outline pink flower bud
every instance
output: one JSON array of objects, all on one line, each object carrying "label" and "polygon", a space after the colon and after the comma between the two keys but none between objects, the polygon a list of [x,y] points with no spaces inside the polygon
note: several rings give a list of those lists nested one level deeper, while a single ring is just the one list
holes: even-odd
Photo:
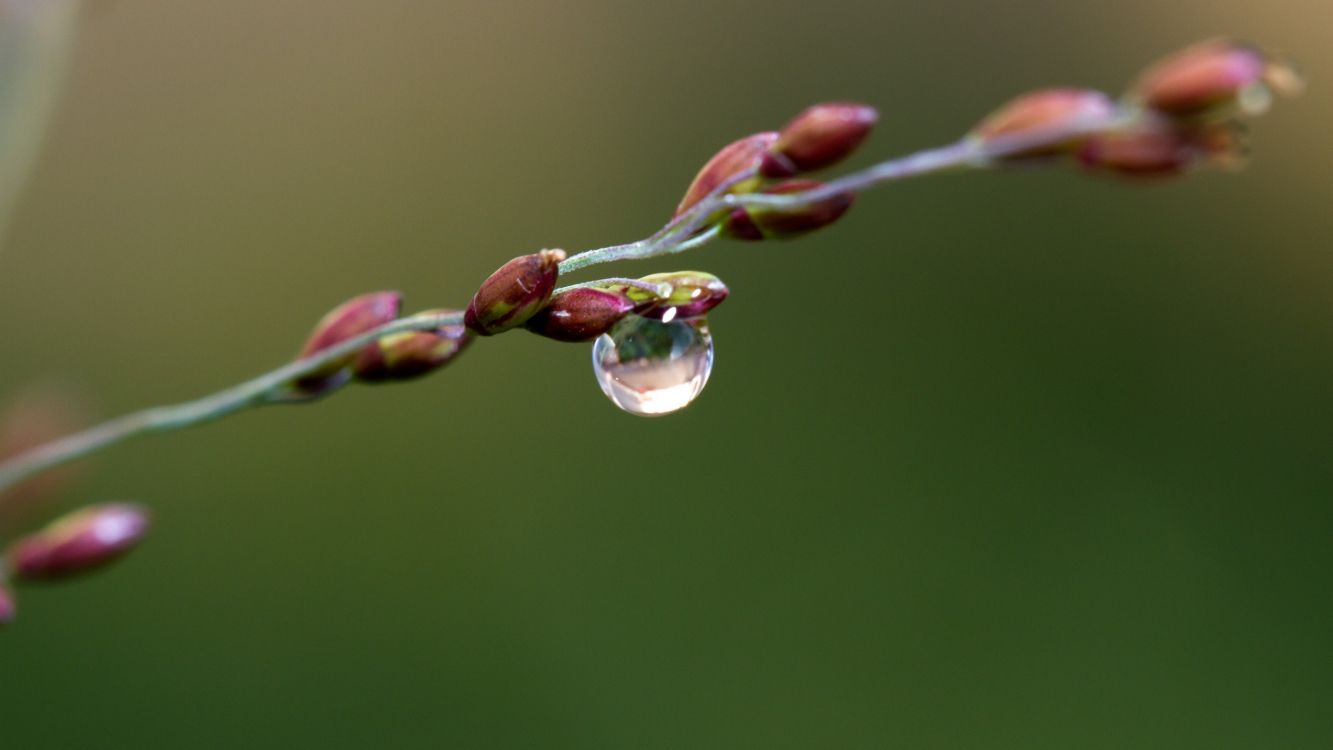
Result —
[{"label": "pink flower bud", "polygon": [[9,550],[10,567],[17,577],[31,580],[59,578],[92,570],[122,556],[139,543],[149,530],[148,512],[142,507],[134,504],[114,503],[87,507],[62,517],[37,533],[18,539]]},{"label": "pink flower bud", "polygon": [[1212,123],[1193,126],[1174,124],[1161,118],[1149,118],[1130,129],[1099,134],[1089,138],[1077,154],[1080,162],[1086,169],[1133,177],[1168,177],[1178,175],[1204,164],[1234,165],[1239,159],[1242,145],[1235,129],[1228,123]]},{"label": "pink flower bud", "polygon": [[[851,193],[843,192],[803,206],[792,208],[781,208],[758,205],[737,208],[728,217],[723,227],[725,233],[734,238],[754,241],[766,239],[783,239],[799,236],[831,224],[842,216],[853,204],[855,196]],[[821,187],[822,183],[809,180],[790,180],[764,189],[764,194],[787,194],[807,191]]]},{"label": "pink flower bud", "polygon": [[872,107],[858,103],[837,102],[817,104],[801,112],[782,129],[762,167],[763,174],[768,177],[787,177],[799,173],[815,171],[830,166],[847,157],[860,146],[878,120],[878,112]]},{"label": "pink flower bud", "polygon": [[550,303],[525,323],[526,329],[543,336],[564,342],[576,342],[592,340],[603,334],[635,308],[635,302],[619,289],[606,289],[580,287],[562,293],[551,299]]},{"label": "pink flower bud", "polygon": [[[402,300],[401,293],[394,291],[382,291],[354,297],[326,314],[318,323],[298,355],[298,359],[309,356],[348,339],[365,333],[394,320],[399,316]],[[325,366],[315,373],[298,381],[296,387],[299,395],[310,396],[320,395],[343,384],[350,376],[347,369],[358,356],[354,353]]]},{"label": "pink flower bud", "polygon": [[1295,94],[1303,87],[1300,77],[1290,66],[1276,60],[1258,48],[1235,40],[1218,39],[1197,44],[1161,60],[1143,73],[1131,92],[1131,98],[1154,110],[1180,118],[1223,117],[1238,109],[1248,114],[1259,114],[1267,109],[1274,93]]},{"label": "pink flower bud", "polygon": [[16,604],[12,593],[4,583],[0,581],[0,626],[8,625],[13,622],[16,614]]},{"label": "pink flower bud", "polygon": [[554,290],[559,274],[558,266],[566,257],[564,250],[550,249],[512,259],[489,277],[478,289],[465,312],[465,325],[475,333],[485,336],[497,334],[521,325],[545,306]]},{"label": "pink flower bud", "polygon": [[[1044,133],[1056,134],[1065,129],[1093,127],[1100,123],[1110,125],[1117,115],[1117,107],[1106,94],[1093,90],[1069,88],[1051,88],[1031,92],[1013,99],[988,116],[971,131],[969,138],[982,147],[1009,139],[1019,140],[1028,137],[1039,137]],[[1002,160],[1015,160],[1047,157],[1070,151],[1086,138],[1086,134],[1079,134],[1052,144],[1025,149],[1003,156]]]},{"label": "pink flower bud", "polygon": [[706,197],[726,181],[745,175],[742,179],[731,187],[727,192],[736,193],[750,192],[760,184],[758,173],[771,147],[777,140],[778,134],[774,132],[764,132],[745,137],[730,144],[714,155],[698,173],[690,185],[676,210],[675,215],[680,215]]},{"label": "pink flower bud", "polygon": [[729,289],[721,279],[709,273],[697,271],[678,271],[654,274],[643,277],[641,281],[658,285],[664,284],[670,287],[670,293],[663,298],[636,287],[626,289],[627,295],[638,304],[634,311],[638,316],[669,322],[674,319],[683,320],[701,318],[729,297]]},{"label": "pink flower bud", "polygon": [[[460,353],[474,338],[463,324],[452,324],[430,331],[403,332],[380,338],[377,343],[362,350],[353,365],[354,374],[361,381],[374,383],[407,380],[422,376],[445,365]],[[435,310],[430,312],[441,314],[455,314],[455,310]]]}]

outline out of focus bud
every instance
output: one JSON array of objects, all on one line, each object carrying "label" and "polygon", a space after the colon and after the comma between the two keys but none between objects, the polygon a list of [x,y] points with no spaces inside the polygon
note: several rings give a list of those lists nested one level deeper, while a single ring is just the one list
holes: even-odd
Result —
[{"label": "out of focus bud", "polygon": [[480,286],[465,312],[465,325],[475,333],[486,336],[497,334],[523,324],[546,304],[554,290],[558,275],[558,266],[566,257],[566,252],[558,249],[547,249],[539,252],[514,258],[495,272]]},{"label": "out of focus bud", "polygon": [[746,175],[727,190],[732,193],[742,193],[752,191],[760,184],[758,173],[778,135],[774,132],[764,132],[745,137],[730,144],[714,155],[698,173],[690,185],[675,212],[678,216],[702,200],[724,183],[742,175]]},{"label": "out of focus bud", "polygon": [[717,276],[700,271],[681,271],[655,274],[643,277],[640,281],[671,290],[664,297],[637,287],[625,287],[625,294],[636,303],[635,312],[640,316],[669,322],[674,319],[688,319],[699,318],[724,301],[730,293],[727,287]]},{"label": "out of focus bud", "polygon": [[862,143],[878,120],[878,113],[873,107],[855,103],[840,102],[817,104],[801,112],[782,129],[762,167],[762,173],[767,177],[788,177],[799,173],[815,171],[832,165],[848,156]]},{"label": "out of focus bud", "polygon": [[[363,334],[396,319],[400,313],[402,298],[400,292],[384,291],[357,296],[330,311],[318,323],[298,355],[298,359],[307,357],[350,338]],[[350,377],[346,369],[358,356],[354,353],[328,364],[316,372],[296,382],[297,396],[311,396],[320,395],[343,384]]]},{"label": "out of focus bud", "polygon": [[619,288],[607,289],[580,287],[562,293],[552,298],[550,303],[525,323],[527,329],[540,335],[560,341],[575,342],[591,340],[608,331],[616,323],[635,308],[635,302]]},{"label": "out of focus bud", "polygon": [[114,503],[87,507],[64,516],[42,530],[18,540],[9,548],[9,562],[12,573],[17,577],[30,580],[53,579],[90,571],[122,556],[139,543],[149,530],[149,518],[146,509],[134,504]]},{"label": "out of focus bud", "polygon": [[[430,331],[413,331],[394,334],[380,338],[375,344],[367,347],[358,354],[352,369],[358,380],[372,383],[407,380],[422,376],[445,365],[461,352],[474,338],[463,324],[452,324]],[[456,314],[457,310],[435,310],[427,312],[449,315]]]},{"label": "out of focus bud", "polygon": [[1078,152],[1079,161],[1085,168],[1131,177],[1168,177],[1180,174],[1202,165],[1237,166],[1242,160],[1243,145],[1236,127],[1228,123],[1208,123],[1195,126],[1176,125],[1159,118],[1148,118],[1132,128],[1096,135],[1088,140]]},{"label": "out of focus bud", "polygon": [[[88,424],[88,410],[82,399],[72,392],[54,385],[38,384],[22,388],[0,412],[0,459],[10,458],[52,440],[74,432]],[[45,501],[56,497],[79,473],[78,465],[70,465],[36,475],[17,485],[0,492],[0,535],[6,530],[19,525]]]},{"label": "out of focus bud", "polygon": [[[1027,137],[1039,137],[1044,133],[1057,133],[1065,129],[1093,128],[1102,123],[1109,125],[1116,119],[1118,112],[1115,104],[1106,94],[1093,90],[1069,88],[1052,88],[1034,91],[1015,98],[988,116],[970,132],[969,139],[981,148],[1008,140],[1020,141]],[[1070,151],[1083,141],[1088,135],[1084,132],[1053,144],[1024,149],[1002,156],[1002,160],[1010,160],[1047,157]]]},{"label": "out of focus bud", "polygon": [[1182,118],[1211,118],[1228,116],[1237,109],[1247,114],[1259,114],[1267,110],[1275,93],[1297,94],[1303,86],[1300,76],[1290,65],[1279,61],[1258,48],[1235,40],[1217,39],[1197,44],[1162,60],[1144,72],[1130,93],[1130,99],[1156,111]]},{"label": "out of focus bud", "polygon": [[0,626],[8,625],[13,622],[16,614],[16,604],[12,593],[4,583],[0,581]]},{"label": "out of focus bud", "polygon": [[[734,238],[752,241],[795,237],[826,226],[840,218],[852,205],[855,197],[852,193],[842,192],[798,207],[782,208],[758,205],[736,208],[728,217],[723,226],[723,232]],[[785,194],[803,192],[821,187],[823,183],[807,180],[789,180],[762,190],[766,194]]]}]

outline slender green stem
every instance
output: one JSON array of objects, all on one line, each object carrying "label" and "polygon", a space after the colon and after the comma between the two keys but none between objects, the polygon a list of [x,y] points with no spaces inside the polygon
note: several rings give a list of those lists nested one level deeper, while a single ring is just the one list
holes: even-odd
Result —
[{"label": "slender green stem", "polygon": [[[754,169],[733,176],[692,207],[678,215],[652,236],[635,242],[590,250],[572,256],[560,264],[561,275],[594,265],[629,259],[640,259],[681,252],[707,244],[721,235],[721,225],[705,226],[723,212],[746,206],[797,208],[843,193],[856,193],[889,182],[922,175],[992,166],[1003,157],[1034,148],[1059,144],[1086,133],[1111,127],[1104,121],[1092,121],[980,143],[969,139],[880,163],[806,191],[786,194],[728,193],[738,183],[756,176]],[[170,431],[206,422],[252,407],[291,401],[291,383],[353,353],[382,336],[405,331],[428,330],[462,322],[462,316],[425,313],[394,321],[264,375],[199,400],[135,412],[22,453],[0,463],[0,491],[35,474],[142,434]],[[560,290],[609,283],[645,284],[637,280],[616,278],[571,285]],[[1126,124],[1138,114],[1130,112],[1116,126]]]},{"label": "slender green stem", "polygon": [[[755,177],[758,170],[742,171],[723,181],[702,201],[690,209],[677,215],[661,229],[648,238],[630,243],[585,251],[571,256],[559,265],[560,274],[566,274],[589,266],[622,260],[653,257],[657,255],[678,252],[703,244],[716,237],[716,233],[695,245],[680,247],[681,243],[676,238],[689,236],[695,233],[712,211],[700,211],[702,205],[722,195],[739,183]],[[720,207],[714,204],[713,211]],[[689,231],[681,232],[687,226]]]},{"label": "slender green stem", "polygon": [[684,251],[710,242],[720,234],[721,228],[715,226],[700,234],[704,225],[719,212],[739,207],[762,206],[777,208],[800,208],[842,193],[858,193],[883,184],[912,177],[991,167],[1013,154],[1067,142],[1081,135],[1126,127],[1143,115],[1139,111],[1128,110],[1114,121],[1095,117],[1011,136],[996,137],[985,142],[964,138],[951,144],[879,163],[805,191],[782,194],[751,193],[733,194],[729,192],[732,187],[755,176],[755,171],[743,172],[722,183],[704,199],[676,217],[651,237],[634,242],[586,251],[572,256],[559,265],[563,275],[593,265],[631,259],[640,259]]},{"label": "slender green stem", "polygon": [[697,248],[707,244],[721,236],[723,226],[718,224],[696,234],[688,239],[678,242],[664,245],[661,254],[678,253]]},{"label": "slender green stem", "polygon": [[610,262],[629,257],[633,257],[633,253],[647,244],[648,240],[643,240],[630,243],[585,251],[572,256],[560,263],[559,270],[562,275],[570,273],[592,265]]},{"label": "slender green stem", "polygon": [[37,447],[0,463],[0,490],[10,487],[33,475],[139,435],[170,431],[211,421],[248,408],[278,402],[278,398],[289,390],[291,383],[349,355],[384,336],[400,332],[430,330],[463,322],[461,314],[424,313],[391,322],[248,381],[200,399],[175,405],[155,407],[132,413],[101,424],[84,431]]}]

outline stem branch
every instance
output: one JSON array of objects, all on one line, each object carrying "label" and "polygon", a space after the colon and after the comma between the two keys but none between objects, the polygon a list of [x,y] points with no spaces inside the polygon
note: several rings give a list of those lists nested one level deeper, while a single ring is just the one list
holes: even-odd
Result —
[{"label": "stem branch", "polygon": [[425,313],[396,320],[245,382],[200,399],[175,405],[154,407],[119,417],[86,430],[39,446],[8,459],[0,464],[0,492],[36,474],[139,435],[170,431],[211,421],[248,408],[272,403],[288,389],[291,383],[357,351],[384,336],[401,332],[430,330],[463,322],[461,314]]},{"label": "stem branch", "polygon": [[[561,275],[590,266],[622,260],[647,258],[680,252],[707,244],[721,235],[721,225],[704,226],[722,213],[744,205],[794,209],[843,193],[857,193],[888,182],[928,174],[991,166],[999,159],[1025,150],[1059,144],[1086,133],[1109,128],[1104,119],[979,143],[968,139],[877,164],[810,190],[785,194],[728,194],[737,183],[755,177],[755,171],[742,172],[723,182],[708,196],[674,218],[652,236],[631,243],[590,250],[572,256],[560,264]],[[399,332],[429,330],[462,322],[462,315],[426,313],[399,319],[248,381],[201,399],[170,406],[155,407],[132,413],[32,449],[0,462],[0,492],[41,472],[140,435],[170,431],[210,421],[253,407],[283,402],[293,382],[355,352],[382,337]],[[620,283],[641,284],[637,280],[614,279]]]}]

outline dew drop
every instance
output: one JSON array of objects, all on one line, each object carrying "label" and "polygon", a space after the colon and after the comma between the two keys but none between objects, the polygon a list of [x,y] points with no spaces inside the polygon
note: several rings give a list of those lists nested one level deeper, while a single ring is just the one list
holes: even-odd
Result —
[{"label": "dew drop", "polygon": [[610,332],[599,337],[593,347],[593,368],[603,392],[622,410],[640,416],[659,416],[680,410],[693,401],[704,388],[712,369],[714,346],[705,319],[659,321],[632,315],[618,323]]}]

